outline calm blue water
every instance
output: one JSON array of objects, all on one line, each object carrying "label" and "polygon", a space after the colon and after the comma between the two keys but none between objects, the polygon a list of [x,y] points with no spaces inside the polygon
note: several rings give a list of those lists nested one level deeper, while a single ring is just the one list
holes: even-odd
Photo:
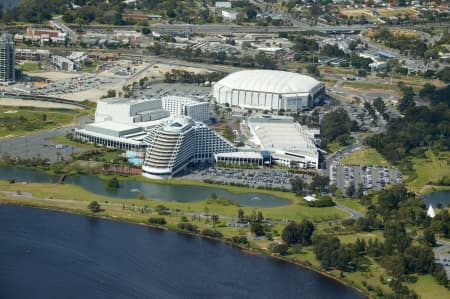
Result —
[{"label": "calm blue water", "polygon": [[239,250],[219,242],[136,225],[30,208],[0,205],[0,298],[32,298],[36,299],[45,298],[168,298],[240,298],[251,299],[274,298],[278,299],[299,298],[364,298],[359,293],[317,273],[263,256],[244,254]]},{"label": "calm blue water", "polygon": [[[134,181],[120,181],[120,188],[116,190],[110,190],[104,187],[106,182],[95,176],[83,176],[70,176],[66,178],[65,183],[74,184],[79,186],[93,193],[111,197],[130,199],[131,198],[136,198],[139,193],[143,194],[145,198],[167,201],[191,202],[207,199],[213,192],[219,197],[230,199],[243,206],[266,207],[272,207],[286,205],[290,201],[274,196],[255,192],[251,193],[235,194],[219,188],[181,185],[160,184],[148,182]],[[36,170],[11,166],[0,166],[0,180],[8,180],[15,178],[17,182],[58,182],[59,177],[53,176]]]},{"label": "calm blue water", "polygon": [[422,196],[427,206],[432,203],[433,207],[436,207],[438,203],[441,203],[445,208],[449,203],[450,205],[450,190],[441,190],[443,191],[438,191],[430,193],[426,195]]}]

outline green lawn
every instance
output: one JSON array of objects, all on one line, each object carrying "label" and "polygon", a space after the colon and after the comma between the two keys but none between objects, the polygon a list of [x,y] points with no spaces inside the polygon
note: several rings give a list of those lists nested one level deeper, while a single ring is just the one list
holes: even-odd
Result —
[{"label": "green lawn", "polygon": [[4,107],[0,107],[0,137],[12,136],[28,134],[34,131],[59,127],[72,123],[81,113],[80,111],[76,111],[59,109],[45,109],[17,107]]},{"label": "green lawn", "polygon": [[329,143],[326,148],[327,152],[332,153],[334,153],[346,147],[347,146],[342,145],[338,142],[332,142],[334,143]]},{"label": "green lawn", "polygon": [[[19,189],[23,192],[30,192],[35,196],[41,198],[46,198],[50,197],[67,200],[65,207],[70,208],[74,201],[83,201],[87,199],[102,202],[134,204],[138,206],[142,206],[147,205],[151,207],[162,204],[171,209],[178,209],[185,212],[203,212],[207,207],[210,213],[214,213],[225,216],[236,216],[240,207],[235,205],[224,205],[220,203],[203,201],[185,203],[183,202],[163,201],[147,199],[143,200],[135,199],[119,199],[111,198],[91,193],[75,185],[64,185],[35,183],[24,185],[18,185],[1,183],[3,190],[16,191]],[[294,220],[301,221],[304,219],[309,219],[316,222],[338,219],[348,217],[347,213],[341,211],[334,207],[318,208],[313,208],[305,206],[300,199],[294,199],[292,203],[284,206],[268,208],[242,207],[246,214],[251,214],[255,211],[261,211],[265,218]],[[285,194],[285,197],[290,198],[290,194]],[[274,192],[272,194],[276,195],[278,193]],[[252,190],[254,193],[258,190]]]},{"label": "green lawn", "polygon": [[414,174],[409,177],[406,182],[409,188],[417,192],[427,191],[423,187],[429,183],[435,183],[439,181],[443,176],[450,176],[450,167],[448,163],[450,156],[450,151],[439,152],[439,156],[428,150],[425,154],[426,158],[413,158],[412,162],[414,170]]},{"label": "green lawn", "polygon": [[357,165],[382,166],[391,166],[391,164],[379,153],[374,148],[364,147],[359,150],[344,157],[341,161],[342,164]]},{"label": "green lawn", "polygon": [[362,213],[366,213],[367,210],[366,207],[361,204],[360,203],[358,199],[342,198],[344,199],[338,199],[335,201],[351,209],[358,211]]},{"label": "green lawn", "polygon": [[98,66],[102,64],[102,62],[100,61],[92,61],[91,63],[85,64],[81,66],[81,70],[84,72],[89,72],[91,73],[96,72],[97,65]]},{"label": "green lawn", "polygon": [[365,232],[348,234],[338,235],[337,236],[341,241],[343,243],[355,243],[357,238],[362,239],[364,239],[367,243],[369,239],[375,240],[373,239],[377,239],[380,241],[384,241],[383,232],[381,231],[374,231],[370,232]]},{"label": "green lawn", "polygon": [[422,275],[418,276],[418,281],[415,283],[406,283],[407,286],[418,294],[419,294],[421,298],[425,299],[450,298],[450,291],[441,285],[438,284],[432,275],[428,274],[429,275]]},{"label": "green lawn", "polygon": [[30,62],[26,62],[24,63],[19,65],[22,72],[32,72],[41,70],[41,63]]}]

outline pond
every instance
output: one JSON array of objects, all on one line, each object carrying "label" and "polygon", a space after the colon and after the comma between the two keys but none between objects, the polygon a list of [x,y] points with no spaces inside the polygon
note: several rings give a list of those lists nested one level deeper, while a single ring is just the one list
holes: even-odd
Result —
[{"label": "pond", "polygon": [[[78,176],[67,176],[65,183],[77,185],[90,192],[101,195],[110,197],[126,199],[133,199],[137,198],[138,194],[142,194],[145,198],[166,201],[192,202],[203,200],[209,197],[214,193],[219,197],[230,199],[242,206],[263,207],[270,207],[281,206],[289,204],[289,200],[267,194],[255,192],[247,193],[233,193],[221,188],[198,186],[167,184],[160,184],[151,182],[135,181],[130,180],[124,181],[120,181],[120,188],[112,190],[105,187],[105,181],[95,176],[82,175]],[[59,179],[59,177],[35,170],[13,166],[0,166],[0,180],[10,180],[15,177],[16,182],[56,183]]]}]

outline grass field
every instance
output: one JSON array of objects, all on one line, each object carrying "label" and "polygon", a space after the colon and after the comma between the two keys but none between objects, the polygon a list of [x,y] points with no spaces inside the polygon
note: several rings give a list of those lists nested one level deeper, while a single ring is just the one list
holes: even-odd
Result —
[{"label": "grass field", "polygon": [[[176,209],[186,212],[190,212],[203,213],[206,206],[210,213],[215,213],[224,216],[228,216],[232,217],[236,216],[240,207],[235,205],[224,205],[218,202],[212,202],[202,201],[185,203],[183,202],[163,201],[147,199],[143,200],[135,199],[118,199],[102,196],[88,192],[80,187],[74,185],[38,184],[37,183],[22,185],[7,184],[3,181],[2,190],[14,192],[18,190],[31,193],[38,198],[46,198],[51,197],[57,199],[63,199],[67,202],[58,204],[70,208],[75,202],[92,201],[104,202],[120,204],[133,204],[137,206],[142,206],[146,205],[152,207],[162,204],[171,209]],[[293,194],[285,194],[286,199],[291,199],[292,203],[284,206],[268,208],[242,207],[246,214],[250,214],[254,211],[261,211],[266,218],[279,219],[286,219],[298,221],[305,219],[309,219],[316,222],[333,220],[348,217],[347,213],[341,211],[333,207],[321,208],[314,208],[305,206],[300,199],[295,198]],[[109,212],[110,207],[108,206],[105,212]],[[253,192],[258,191],[253,189]]]},{"label": "grass field", "polygon": [[335,201],[351,209],[358,211],[362,213],[366,213],[367,210],[366,207],[361,204],[360,204],[358,199],[342,198],[344,199],[338,199]]},{"label": "grass field", "polygon": [[338,142],[335,142],[328,144],[326,148],[326,150],[330,153],[334,153],[346,147],[347,146],[342,145]]},{"label": "grass field", "polygon": [[387,160],[383,158],[383,156],[374,149],[367,147],[363,147],[363,148],[344,157],[341,161],[342,164],[357,165],[381,166],[392,166]]},{"label": "grass field", "polygon": [[91,63],[82,65],[81,68],[82,71],[85,72],[89,72],[91,73],[96,72],[97,65],[98,66],[102,64],[102,62],[100,61],[92,61]]},{"label": "grass field", "polygon": [[450,291],[442,286],[437,284],[436,280],[429,274],[427,275],[422,275],[418,276],[418,281],[415,283],[405,283],[409,288],[413,290],[421,296],[421,298],[427,299],[442,298],[450,298]]},{"label": "grass field", "polygon": [[348,87],[357,89],[372,90],[387,90],[400,94],[400,91],[397,85],[385,84],[376,83],[358,82],[343,82],[341,87]]},{"label": "grass field", "polygon": [[440,152],[438,157],[437,155],[430,151],[426,151],[425,154],[426,158],[413,158],[412,161],[414,170],[414,174],[409,176],[406,181],[409,188],[417,192],[424,190],[424,186],[431,182],[437,183],[443,176],[450,176],[450,167],[448,163],[450,156],[450,151]]},{"label": "grass field", "polygon": [[31,62],[26,62],[24,63],[19,65],[22,72],[30,72],[37,71],[41,70],[41,63]]},{"label": "grass field", "polygon": [[82,112],[81,111],[50,109],[27,108],[7,107],[0,107],[0,137],[13,136],[32,133],[31,132],[39,130],[58,127],[72,123]]}]

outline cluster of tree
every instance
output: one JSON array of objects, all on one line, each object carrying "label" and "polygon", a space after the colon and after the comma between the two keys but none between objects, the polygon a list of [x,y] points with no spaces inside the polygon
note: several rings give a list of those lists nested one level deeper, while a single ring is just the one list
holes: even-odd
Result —
[{"label": "cluster of tree", "polygon": [[335,204],[335,203],[331,197],[327,195],[321,197],[317,200],[313,201],[307,201],[306,204],[310,207],[327,207],[334,206]]},{"label": "cluster of tree", "polygon": [[170,83],[178,82],[185,83],[203,83],[207,81],[210,82],[218,81],[224,77],[224,74],[220,72],[216,72],[196,73],[177,69],[173,69],[169,72],[165,72],[165,82]]},{"label": "cluster of tree", "polygon": [[317,51],[318,51],[319,47],[318,43],[313,39],[304,37],[302,34],[298,34],[295,38],[294,40],[294,44],[293,49],[298,52],[306,52],[311,53]]},{"label": "cluster of tree", "polygon": [[350,55],[350,62],[351,66],[357,69],[367,70],[371,69],[369,67],[369,64],[373,62],[372,59],[359,56],[360,55],[356,52],[352,52]]},{"label": "cluster of tree", "polygon": [[326,176],[315,175],[312,179],[310,184],[306,184],[303,180],[302,178],[298,177],[292,180],[291,181],[292,190],[297,196],[301,196],[308,192],[311,193],[322,193],[328,190],[329,182],[329,178]]},{"label": "cluster of tree", "polygon": [[193,233],[197,233],[197,226],[190,223],[189,223],[182,222],[178,224],[178,228],[181,230],[187,231]]},{"label": "cluster of tree", "polygon": [[311,245],[312,241],[311,238],[315,228],[314,224],[308,220],[303,220],[299,225],[295,222],[290,222],[283,230],[281,237],[283,241],[284,241],[286,245],[291,246],[297,244],[301,244],[299,245],[306,246]]},{"label": "cluster of tree", "polygon": [[342,244],[338,238],[333,236],[319,236],[314,239],[314,252],[317,259],[321,261],[321,266],[325,269],[337,269],[343,271],[355,271],[363,261],[362,256],[366,254],[366,242],[363,240],[357,239],[355,244]]},{"label": "cluster of tree", "polygon": [[222,238],[223,236],[224,235],[220,232],[216,230],[208,229],[203,229],[200,234],[208,237],[217,238]]},{"label": "cluster of tree", "polygon": [[345,52],[338,48],[337,44],[331,45],[329,44],[325,44],[321,49],[321,55],[329,57],[335,57],[342,58],[342,57],[346,56]]},{"label": "cluster of tree", "polygon": [[388,47],[400,50],[401,53],[406,53],[413,56],[424,57],[425,52],[428,50],[428,46],[423,40],[418,37],[409,35],[400,34],[396,34],[391,31],[387,29],[382,28],[373,32],[371,38],[380,42],[384,43]]},{"label": "cluster of tree", "polygon": [[148,221],[150,224],[165,225],[167,223],[165,219],[166,218],[158,217],[150,217],[148,220]]},{"label": "cluster of tree", "polygon": [[222,64],[244,67],[255,67],[269,69],[276,69],[277,67],[276,61],[273,57],[268,56],[261,52],[253,56],[248,55],[238,56],[228,54],[222,51],[220,52],[209,52],[201,51],[201,49],[193,49],[189,47],[185,49],[179,48],[173,48],[162,42],[155,42],[148,50],[155,55],[167,57],[174,57],[183,59],[189,61],[205,63]]},{"label": "cluster of tree", "polygon": [[325,146],[328,144],[336,141],[343,145],[348,145],[350,140],[350,132],[352,127],[352,123],[350,118],[347,112],[343,108],[339,108],[335,110],[326,114],[325,115],[322,120],[320,126],[322,144]]},{"label": "cluster of tree", "polygon": [[120,186],[118,179],[115,177],[108,179],[105,184],[106,188],[109,189],[118,189]]},{"label": "cluster of tree", "polygon": [[4,153],[1,158],[1,161],[8,165],[18,165],[28,167],[42,167],[46,169],[47,169],[50,163],[50,160],[46,158],[34,157],[28,159],[19,157],[11,157],[8,153]]},{"label": "cluster of tree", "polygon": [[93,201],[88,204],[88,209],[92,212],[96,213],[102,211],[100,204],[96,201]]},{"label": "cluster of tree", "polygon": [[426,100],[430,102],[430,106],[416,106],[414,97],[414,93],[410,87],[403,87],[402,90],[404,95],[399,104],[399,109],[404,115],[404,117],[390,120],[388,124],[386,132],[371,136],[365,141],[368,145],[378,150],[386,159],[395,164],[402,162],[406,165],[408,157],[422,155],[426,147],[429,149],[436,149],[449,148],[450,144],[450,139],[448,127],[450,122],[450,111],[449,109],[450,99],[448,95],[450,91],[450,86],[444,87],[439,89],[426,86],[421,92]]}]

